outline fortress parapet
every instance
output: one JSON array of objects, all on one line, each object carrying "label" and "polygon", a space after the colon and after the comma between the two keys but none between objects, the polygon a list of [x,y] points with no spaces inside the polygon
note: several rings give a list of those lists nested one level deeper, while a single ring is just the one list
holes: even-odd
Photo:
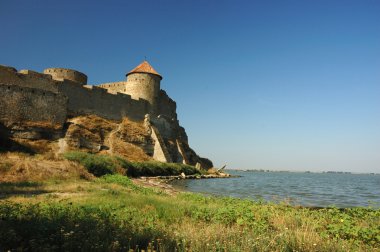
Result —
[{"label": "fortress parapet", "polygon": [[53,76],[45,74],[30,70],[19,70],[18,74],[19,73],[24,75],[28,75],[28,77],[38,79],[44,79],[51,80]]},{"label": "fortress parapet", "polygon": [[87,83],[87,76],[84,74],[78,71],[70,69],[62,68],[48,68],[43,71],[44,74],[48,74],[52,76],[52,79],[62,81],[65,79],[70,80],[77,83],[82,85],[86,85]]}]

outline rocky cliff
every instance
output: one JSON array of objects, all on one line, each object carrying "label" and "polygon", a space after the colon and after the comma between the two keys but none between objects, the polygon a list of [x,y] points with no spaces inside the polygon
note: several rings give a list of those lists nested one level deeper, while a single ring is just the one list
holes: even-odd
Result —
[{"label": "rocky cliff", "polygon": [[160,160],[166,162],[176,162],[199,166],[205,169],[212,167],[212,162],[206,159],[200,157],[191,149],[186,141],[161,136],[158,129],[159,125],[155,126],[151,121],[149,125],[145,122],[137,122],[124,118],[121,122],[102,118],[94,115],[87,115],[70,118],[60,127],[55,126],[48,123],[33,124],[23,123],[7,123],[8,121],[0,117],[0,151],[13,151],[24,152],[32,154],[43,154],[55,157],[67,151],[78,150],[94,153],[108,154],[121,156],[131,161],[137,161]]}]

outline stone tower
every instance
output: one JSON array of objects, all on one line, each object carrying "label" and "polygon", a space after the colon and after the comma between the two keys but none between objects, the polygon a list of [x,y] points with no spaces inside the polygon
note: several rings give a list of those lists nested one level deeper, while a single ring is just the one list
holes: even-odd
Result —
[{"label": "stone tower", "polygon": [[48,74],[52,76],[52,79],[61,81],[65,79],[72,81],[81,85],[86,85],[87,83],[87,76],[84,74],[78,71],[70,69],[62,68],[48,68],[43,71],[44,74]]},{"label": "stone tower", "polygon": [[155,114],[157,110],[158,99],[160,90],[160,81],[162,80],[162,76],[156,72],[153,68],[147,61],[143,61],[142,63],[132,70],[126,74],[127,80],[127,88],[128,92],[132,97],[141,98],[147,100],[151,106],[150,113]]}]

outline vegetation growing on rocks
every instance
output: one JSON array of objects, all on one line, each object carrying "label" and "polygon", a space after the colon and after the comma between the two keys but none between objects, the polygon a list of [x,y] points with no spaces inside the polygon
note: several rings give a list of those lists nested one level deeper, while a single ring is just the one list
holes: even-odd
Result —
[{"label": "vegetation growing on rocks", "polygon": [[101,176],[107,174],[113,174],[117,173],[126,174],[131,177],[148,176],[162,176],[179,175],[183,173],[187,175],[197,174],[201,172],[194,167],[189,165],[174,163],[165,163],[156,161],[136,162],[131,162],[120,157],[105,155],[98,155],[82,152],[69,152],[64,154],[64,157],[69,160],[77,162],[84,166],[88,171],[96,176]]}]

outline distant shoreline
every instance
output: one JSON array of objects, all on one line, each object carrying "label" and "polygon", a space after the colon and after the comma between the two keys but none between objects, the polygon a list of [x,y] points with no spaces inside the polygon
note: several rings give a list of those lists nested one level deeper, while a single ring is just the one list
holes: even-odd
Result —
[{"label": "distant shoreline", "polygon": [[379,181],[379,176],[375,175],[361,174],[344,174],[318,173],[312,174],[308,173],[276,172],[239,171],[230,169],[226,171],[232,175],[240,175],[242,178],[227,180],[214,180],[207,182],[197,180],[187,181],[175,180],[171,181],[174,187],[197,193],[223,197],[231,197],[243,199],[249,199],[275,203],[286,204],[311,208],[328,208],[333,206],[337,208],[368,207],[380,208],[380,191],[376,185]]},{"label": "distant shoreline", "polygon": [[363,175],[380,175],[380,173],[360,173],[354,172],[336,171],[299,171],[281,170],[273,170],[255,169],[226,169],[226,171],[230,171],[249,172],[259,172],[286,173],[306,173],[325,174],[323,173],[332,174],[344,174]]}]

